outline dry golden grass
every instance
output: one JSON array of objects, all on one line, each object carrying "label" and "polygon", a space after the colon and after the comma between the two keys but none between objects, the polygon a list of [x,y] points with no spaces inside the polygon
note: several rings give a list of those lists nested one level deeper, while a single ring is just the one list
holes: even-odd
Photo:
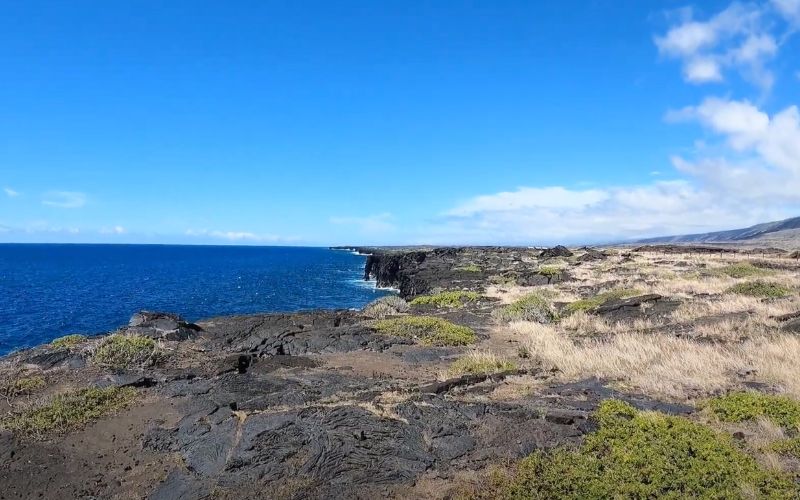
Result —
[{"label": "dry golden grass", "polygon": [[785,334],[753,339],[744,343],[741,348],[741,355],[747,365],[754,368],[759,379],[776,385],[785,392],[796,397],[800,397],[800,337],[796,335]]},{"label": "dry golden grass", "polygon": [[592,340],[579,344],[548,325],[519,322],[509,326],[518,334],[527,337],[527,346],[533,356],[539,359],[546,369],[557,369],[563,378],[571,380],[587,377],[596,377],[617,381],[650,394],[656,394],[675,399],[685,399],[692,394],[709,393],[721,390],[729,385],[729,373],[742,366],[740,358],[726,349],[665,335],[625,333],[603,340]]},{"label": "dry golden grass", "polygon": [[595,377],[616,381],[625,386],[650,394],[681,400],[701,397],[733,387],[737,384],[737,372],[746,368],[755,370],[758,380],[775,385],[784,392],[800,398],[800,338],[790,335],[776,335],[752,339],[740,344],[721,344],[703,343],[663,334],[626,332],[602,339],[594,339],[577,342],[553,326],[517,321],[509,326],[524,342],[531,355],[542,363],[544,368],[557,370],[560,378],[567,380]]}]

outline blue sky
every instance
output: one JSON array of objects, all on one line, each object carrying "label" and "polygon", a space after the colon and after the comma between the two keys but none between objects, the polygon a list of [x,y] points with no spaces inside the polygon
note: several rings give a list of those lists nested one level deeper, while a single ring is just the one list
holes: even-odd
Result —
[{"label": "blue sky", "polygon": [[0,12],[0,241],[254,244],[573,243],[729,228],[800,214],[800,35],[800,0],[768,0],[753,3],[652,1],[349,2],[177,1],[3,2]]}]

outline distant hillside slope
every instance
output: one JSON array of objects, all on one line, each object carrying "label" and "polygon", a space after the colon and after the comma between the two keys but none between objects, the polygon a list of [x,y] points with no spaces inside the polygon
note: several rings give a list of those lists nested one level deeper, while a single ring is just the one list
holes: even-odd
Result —
[{"label": "distant hillside slope", "polygon": [[637,243],[695,243],[699,242],[714,243],[722,243],[743,242],[753,240],[798,241],[800,225],[800,216],[784,220],[759,224],[747,228],[688,235],[681,235],[660,237],[638,240]]}]

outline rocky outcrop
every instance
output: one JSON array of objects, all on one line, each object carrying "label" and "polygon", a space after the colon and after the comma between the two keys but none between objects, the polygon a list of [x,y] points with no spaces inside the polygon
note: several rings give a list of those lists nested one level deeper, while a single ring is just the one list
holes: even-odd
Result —
[{"label": "rocky outcrop", "polygon": [[188,322],[178,315],[169,313],[145,311],[141,311],[132,315],[128,327],[121,329],[124,333],[140,335],[156,339],[173,340],[186,340],[195,336],[203,330],[198,325]]},{"label": "rocky outcrop", "polygon": [[544,252],[531,248],[499,247],[452,247],[421,249],[371,249],[366,261],[364,279],[376,279],[378,286],[397,288],[401,296],[407,298],[437,290],[450,289],[461,289],[480,290],[493,281],[500,282],[512,282],[524,286],[536,286],[569,279],[567,273],[557,276],[544,276],[537,271],[540,262],[549,255],[558,256],[573,255],[567,248],[559,246]]},{"label": "rocky outcrop", "polygon": [[559,245],[554,247],[546,249],[541,252],[539,256],[542,258],[569,257],[573,256],[573,253],[568,249],[561,245]]}]

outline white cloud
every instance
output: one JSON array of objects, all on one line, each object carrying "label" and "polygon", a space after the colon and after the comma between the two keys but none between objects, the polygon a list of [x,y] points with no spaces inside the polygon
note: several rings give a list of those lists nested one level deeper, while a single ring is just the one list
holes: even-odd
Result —
[{"label": "white cloud", "polygon": [[20,196],[20,193],[13,189],[8,187],[4,187],[3,190],[6,195],[11,198],[14,198]]},{"label": "white cloud", "polygon": [[[437,230],[445,234],[461,235],[472,242],[495,241],[526,243],[545,243],[553,241],[585,241],[682,233],[739,227],[755,223],[797,215],[793,210],[800,208],[800,113],[795,105],[771,115],[749,102],[709,97],[698,105],[667,113],[671,121],[696,121],[721,143],[713,149],[704,145],[697,149],[698,158],[673,157],[673,166],[686,178],[634,186],[623,186],[600,189],[571,189],[555,186],[541,188],[523,187],[513,191],[477,196],[446,212],[446,219]],[[719,156],[703,156],[711,151]]]},{"label": "white cloud", "polygon": [[359,217],[332,217],[328,220],[331,224],[342,225],[350,225],[357,226],[361,232],[368,233],[385,233],[395,230],[395,225],[391,222],[393,218],[392,214],[388,213],[381,213],[381,214]]},{"label": "white cloud", "polygon": [[795,25],[800,25],[800,0],[771,0],[772,4],[782,16],[784,16],[787,20]]},{"label": "white cloud", "polygon": [[291,237],[286,237],[270,234],[260,234],[244,231],[231,231],[211,230],[205,229],[199,230],[189,229],[184,232],[186,236],[207,238],[232,242],[245,243],[271,243],[297,241],[297,238]]},{"label": "white cloud", "polygon": [[86,203],[87,198],[85,194],[80,192],[64,191],[52,191],[44,194],[42,201],[42,204],[53,207],[62,208],[78,208],[83,207]]},{"label": "white cloud", "polygon": [[699,57],[691,60],[686,63],[684,69],[684,75],[686,80],[692,83],[718,82],[723,80],[720,64],[715,59],[706,57]]},{"label": "white cloud", "polygon": [[[684,78],[688,82],[696,84],[724,81],[724,69],[735,69],[747,80],[762,89],[770,89],[774,82],[774,74],[765,66],[776,55],[780,46],[772,32],[781,19],[790,20],[799,0],[775,0],[773,9],[767,4],[747,4],[733,3],[724,10],[704,21],[694,20],[692,11],[688,10],[678,23],[670,27],[664,35],[655,37],[655,42],[662,55],[682,61]],[[783,16],[775,16],[776,8]]]},{"label": "white cloud", "polygon": [[588,190],[574,191],[561,187],[548,187],[540,188],[520,187],[516,191],[480,196],[467,201],[446,212],[450,216],[468,216],[480,213],[493,212],[512,212],[532,208],[557,209],[577,209],[591,206],[606,200],[608,196],[604,191],[592,189]]},{"label": "white cloud", "polygon": [[126,233],[127,231],[122,225],[117,225],[112,227],[105,227],[100,229],[100,234],[112,235],[121,235]]}]

